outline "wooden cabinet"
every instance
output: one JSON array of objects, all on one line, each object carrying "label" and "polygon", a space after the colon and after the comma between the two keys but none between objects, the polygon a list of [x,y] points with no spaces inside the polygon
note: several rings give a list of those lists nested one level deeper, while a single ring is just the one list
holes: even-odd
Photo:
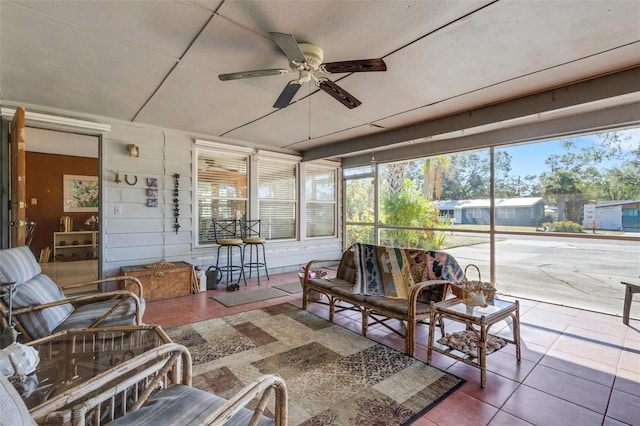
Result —
[{"label": "wooden cabinet", "polygon": [[142,283],[144,300],[151,301],[165,299],[183,296],[191,294],[191,283],[193,274],[192,270],[193,266],[185,262],[174,262],[163,267],[154,267],[154,264],[148,265],[131,266],[121,267],[120,274],[135,277]]},{"label": "wooden cabinet", "polygon": [[97,259],[98,249],[98,231],[74,231],[72,232],[54,232],[53,240],[54,250],[54,261],[72,261]]}]

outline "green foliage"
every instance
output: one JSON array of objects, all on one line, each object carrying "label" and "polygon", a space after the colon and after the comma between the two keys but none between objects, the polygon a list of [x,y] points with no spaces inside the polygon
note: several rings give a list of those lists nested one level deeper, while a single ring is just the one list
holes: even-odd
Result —
[{"label": "green foliage", "polygon": [[345,221],[353,223],[366,224],[368,225],[346,225],[347,233],[345,237],[345,244],[348,246],[356,242],[375,243],[374,228],[374,194],[373,179],[369,177],[366,178],[346,180],[346,214]]},{"label": "green foliage", "polygon": [[551,226],[551,232],[577,233],[583,233],[584,229],[582,225],[571,221],[555,221]]},{"label": "green foliage", "polygon": [[[381,222],[387,225],[421,228],[432,228],[438,226],[438,209],[434,203],[425,199],[422,193],[410,179],[404,182],[403,189],[399,192],[385,190],[381,198]],[[443,242],[439,236],[434,231],[397,229],[392,230],[385,230],[381,237],[381,244],[400,247],[423,248],[438,248]]]},{"label": "green foliage", "polygon": [[443,178],[441,199],[469,199],[488,198],[490,179],[490,172],[488,151],[482,151],[480,152],[465,153],[451,156],[451,163],[449,167],[447,175]]}]

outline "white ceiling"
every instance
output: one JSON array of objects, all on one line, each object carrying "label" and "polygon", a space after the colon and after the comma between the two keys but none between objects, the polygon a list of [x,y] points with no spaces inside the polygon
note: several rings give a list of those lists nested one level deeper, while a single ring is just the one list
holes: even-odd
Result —
[{"label": "white ceiling", "polygon": [[[25,105],[32,109],[88,114],[245,142],[278,150],[302,152],[312,157],[347,156],[364,148],[377,148],[427,136],[435,139],[458,129],[444,121],[440,130],[427,132],[418,123],[449,116],[625,70],[637,71],[640,63],[640,0],[550,1],[388,1],[230,1],[165,0],[147,1],[1,1],[0,6],[0,87],[3,105]],[[383,57],[389,71],[329,75],[363,104],[351,111],[317,88],[303,85],[292,104],[280,111],[271,106],[293,74],[222,82],[216,77],[222,73],[267,68],[287,68],[287,59],[268,35],[273,31],[291,34],[300,42],[311,42],[323,48],[325,62]],[[562,106],[563,110],[587,101],[595,108],[640,101],[640,90],[628,73],[616,80],[615,89],[602,89],[593,96],[585,85]],[[512,125],[518,114],[492,117],[503,126]],[[542,108],[546,113],[554,112],[555,93]],[[366,135],[381,137],[368,145],[361,142]],[[522,115],[533,115],[535,109],[524,109]]]}]

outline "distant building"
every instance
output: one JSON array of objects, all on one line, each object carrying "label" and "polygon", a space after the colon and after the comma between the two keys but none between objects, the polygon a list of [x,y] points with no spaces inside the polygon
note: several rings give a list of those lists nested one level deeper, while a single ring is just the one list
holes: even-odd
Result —
[{"label": "distant building", "polygon": [[[495,203],[496,215],[495,224],[502,226],[538,226],[544,220],[545,212],[545,200],[541,197],[523,197],[521,198],[495,199]],[[474,200],[459,200],[439,201],[436,203],[440,211],[440,216],[447,217],[454,219],[456,224],[475,224],[490,225],[490,199],[476,199]]]},{"label": "distant building", "polygon": [[[630,232],[640,232],[640,200],[629,200],[627,201],[614,201],[600,202],[595,205],[594,216],[585,214],[585,217],[583,225],[585,229],[623,230]],[[585,213],[589,210],[593,211],[593,205],[585,205]]]}]

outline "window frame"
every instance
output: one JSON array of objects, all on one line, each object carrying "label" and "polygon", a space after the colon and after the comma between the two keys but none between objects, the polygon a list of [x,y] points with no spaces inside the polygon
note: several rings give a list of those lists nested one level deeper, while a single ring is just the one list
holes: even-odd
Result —
[{"label": "window frame", "polygon": [[251,169],[252,165],[251,156],[251,150],[241,148],[235,149],[227,145],[214,142],[202,141],[196,141],[196,145],[193,151],[193,177],[194,219],[195,223],[193,235],[194,235],[194,246],[202,248],[216,246],[215,241],[209,239],[206,241],[201,241],[201,231],[200,227],[201,217],[201,200],[199,188],[200,182],[198,165],[201,156],[208,154],[212,157],[223,157],[239,159],[244,159],[246,163],[245,173],[247,184],[246,193],[246,197],[235,197],[233,198],[219,197],[214,198],[221,200],[237,200],[245,202],[245,216],[250,214],[252,202],[251,197]]},{"label": "window frame", "polygon": [[[304,232],[300,235],[304,235],[306,239],[337,238],[339,222],[338,217],[338,201],[340,169],[338,167],[334,166],[325,165],[317,163],[308,163],[304,169],[304,207],[305,211],[304,218]],[[309,213],[308,215],[309,209],[308,207],[309,203],[322,204],[333,204],[333,235],[311,236],[308,235]],[[333,186],[334,188],[332,201],[316,200],[310,200],[309,195],[306,190],[307,181],[310,169],[313,170],[324,170],[333,172]]]},{"label": "window frame", "polygon": [[256,218],[261,218],[261,211],[263,203],[269,201],[269,199],[264,199],[260,197],[260,163],[264,161],[284,163],[293,165],[295,169],[294,200],[279,199],[273,201],[289,202],[293,202],[294,206],[293,210],[294,214],[294,225],[293,227],[294,235],[291,237],[271,239],[266,234],[261,236],[268,241],[300,241],[301,229],[300,203],[301,199],[300,188],[301,176],[300,157],[291,155],[267,152],[261,150],[256,157],[257,161],[251,163],[251,167],[255,166],[256,184],[256,188],[254,201],[257,209],[250,211],[257,215]]}]

